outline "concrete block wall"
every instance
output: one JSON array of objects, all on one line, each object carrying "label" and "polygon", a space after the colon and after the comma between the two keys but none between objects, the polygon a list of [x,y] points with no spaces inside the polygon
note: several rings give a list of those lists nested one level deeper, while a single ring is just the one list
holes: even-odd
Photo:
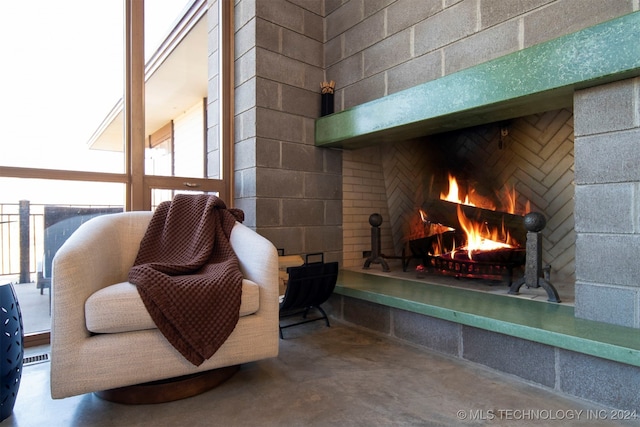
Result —
[{"label": "concrete block wall", "polygon": [[576,246],[576,316],[636,328],[640,327],[640,211],[640,125],[640,77],[578,91],[574,97],[575,121],[575,208]]},{"label": "concrete block wall", "polygon": [[335,294],[324,307],[331,317],[343,322],[361,327],[378,334],[451,356],[483,365],[496,370],[510,374],[542,387],[594,402],[606,408],[614,408],[636,414],[640,412],[640,396],[637,392],[637,384],[640,379],[640,368],[519,338],[365,301]]},{"label": "concrete block wall", "polygon": [[324,252],[326,261],[342,260],[342,160],[340,151],[315,148],[314,143],[314,121],[320,114],[320,83],[326,79],[323,67],[324,1],[240,0],[235,3],[235,173],[234,204],[245,211],[246,223],[288,254]]},{"label": "concrete block wall", "polygon": [[[517,2],[488,0],[443,1],[439,0],[391,0],[383,1],[353,0],[333,1],[325,0],[326,13],[324,59],[327,79],[336,81],[336,111],[349,108],[502,56],[637,10],[639,5],[632,0],[530,0]],[[345,265],[356,264],[362,247],[369,246],[369,237],[362,234],[360,242],[345,233]],[[358,214],[355,207],[343,219],[344,230],[359,229],[361,220],[371,214],[369,206],[363,206]],[[343,176],[351,176],[350,165],[360,163],[357,156],[362,155],[364,164],[369,161],[370,151],[357,150],[349,154],[350,161],[343,166]],[[360,196],[364,199],[371,195],[364,191]],[[350,198],[360,197],[350,190]]]},{"label": "concrete block wall", "polygon": [[[374,178],[382,168],[381,156],[365,149],[348,152],[315,148],[313,138],[314,119],[319,116],[319,82],[333,80],[337,82],[336,111],[366,102],[532,45],[638,10],[638,0],[532,0],[517,2],[499,2],[492,0],[385,0],[239,0],[235,2],[235,55],[236,77],[235,112],[235,206],[245,209],[248,224],[290,253],[325,252],[330,260],[342,260],[346,266],[361,265],[362,251],[370,249],[369,216],[374,209],[386,217],[384,204],[375,192],[354,184],[365,169]],[[628,159],[635,159],[635,128],[622,129],[627,122],[637,120],[637,98],[627,98],[638,89],[635,80],[631,86],[609,88],[601,101],[624,101],[625,112],[602,120],[595,111],[605,111],[593,100],[598,90],[581,93],[576,98],[592,116],[583,122],[581,132],[581,159],[597,156],[607,147],[606,141],[615,135],[618,158],[609,151],[577,178],[576,211],[580,210],[576,259],[588,255],[577,267],[577,315],[640,328],[640,304],[633,261],[637,258],[637,206],[604,210],[606,216],[613,215],[616,221],[608,222],[582,206],[592,204],[597,195],[618,195],[632,201],[638,190]],[[220,172],[216,160],[219,143],[217,139],[217,0],[212,0],[209,15],[210,72],[208,106],[209,176],[216,177]],[[623,254],[614,261],[621,283],[613,283],[603,274],[615,268],[598,269],[604,253]],[[605,171],[613,171],[609,182],[592,181]],[[605,132],[592,130],[598,121],[612,129]],[[383,223],[383,242],[392,240],[386,237]]]}]

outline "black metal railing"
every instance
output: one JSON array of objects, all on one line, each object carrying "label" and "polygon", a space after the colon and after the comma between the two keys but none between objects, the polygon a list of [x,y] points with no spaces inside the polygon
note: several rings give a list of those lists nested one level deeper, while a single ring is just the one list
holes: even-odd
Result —
[{"label": "black metal railing", "polygon": [[46,254],[53,255],[57,249],[81,223],[94,216],[118,211],[122,211],[122,206],[54,205],[32,204],[28,201],[21,201],[15,204],[0,204],[0,278],[19,283],[25,283],[35,281],[36,274],[46,269]]}]

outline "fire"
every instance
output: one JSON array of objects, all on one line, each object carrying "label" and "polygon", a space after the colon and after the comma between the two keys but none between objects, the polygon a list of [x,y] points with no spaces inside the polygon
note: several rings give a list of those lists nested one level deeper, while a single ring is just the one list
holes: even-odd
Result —
[{"label": "fire", "polygon": [[[503,222],[502,226],[492,227],[482,220],[476,221],[467,217],[464,212],[463,207],[465,205],[493,211],[500,210],[514,215],[518,215],[515,187],[506,188],[501,195],[497,194],[495,198],[486,197],[471,189],[460,188],[457,179],[451,173],[448,176],[449,184],[448,192],[440,193],[440,199],[457,205],[456,212],[459,230],[440,224],[431,222],[427,212],[419,208],[419,216],[413,217],[412,223],[422,224],[416,227],[412,226],[412,235],[414,239],[432,236],[437,236],[432,241],[429,253],[434,256],[443,257],[449,259],[463,259],[474,260],[474,252],[478,258],[478,253],[496,251],[506,249],[516,249],[520,247],[519,243],[511,237]],[[525,208],[529,210],[529,201]],[[496,205],[500,204],[500,209]]]},{"label": "fire", "polygon": [[[468,190],[464,197],[464,201],[460,196],[461,190],[456,178],[450,174],[448,175],[449,187],[448,193],[441,192],[440,199],[451,202],[491,210],[498,210],[496,204],[488,198],[478,194],[472,189]],[[517,210],[517,200],[515,188],[507,186],[500,194],[496,194],[502,206],[499,210],[516,215],[523,215],[530,211],[530,202],[526,200],[524,212]]]},{"label": "fire", "polygon": [[509,243],[511,240],[510,234],[503,229],[501,230],[495,229],[489,230],[484,223],[472,221],[466,217],[460,205],[457,206],[457,214],[459,223],[466,235],[467,241],[464,250],[466,250],[469,259],[473,259],[473,251],[489,251],[514,247]]},{"label": "fire", "polygon": [[440,194],[440,199],[450,202],[492,210],[496,210],[496,204],[489,199],[475,192],[473,188],[469,189],[464,196],[464,200],[460,197],[461,190],[456,178],[450,174],[448,176],[449,186],[449,190],[447,194],[443,193]]},{"label": "fire", "polygon": [[524,212],[522,212],[517,209],[517,198],[516,194],[515,187],[511,186],[506,188],[503,195],[502,200],[503,209],[502,210],[508,213],[516,215],[524,215],[531,211],[530,201],[528,199],[525,204]]},{"label": "fire", "polygon": [[511,186],[511,190],[507,189],[505,196],[506,200],[506,204],[505,202],[506,207],[505,211],[511,214],[515,214],[516,206],[516,197],[515,188]]},{"label": "fire", "polygon": [[475,204],[471,203],[467,194],[464,201],[460,199],[459,192],[459,187],[456,178],[449,174],[449,190],[448,194],[442,193],[441,192],[440,199],[455,203],[463,204],[471,206],[475,206]]}]

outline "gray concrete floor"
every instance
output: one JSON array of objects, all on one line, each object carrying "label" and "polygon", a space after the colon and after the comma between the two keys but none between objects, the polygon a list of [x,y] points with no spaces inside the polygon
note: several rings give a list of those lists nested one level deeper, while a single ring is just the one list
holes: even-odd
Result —
[{"label": "gray concrete floor", "polygon": [[53,401],[49,394],[49,362],[24,367],[20,391],[13,415],[1,423],[0,427],[75,426],[428,426],[490,425],[521,426],[625,425],[610,421],[610,409],[549,391],[477,365],[411,346],[339,323],[334,320],[330,329],[317,322],[285,330],[286,339],[280,341],[280,355],[276,358],[245,364],[235,376],[217,388],[201,395],[180,401],[156,405],[130,406],[106,402],[91,394]]}]

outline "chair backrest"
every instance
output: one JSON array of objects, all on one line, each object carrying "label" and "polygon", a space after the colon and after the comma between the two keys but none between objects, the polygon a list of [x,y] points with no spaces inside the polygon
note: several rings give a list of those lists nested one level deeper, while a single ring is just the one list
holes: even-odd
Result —
[{"label": "chair backrest", "polygon": [[333,292],[337,281],[338,269],[338,262],[324,263],[323,258],[318,262],[309,263],[309,257],[323,254],[308,254],[304,265],[295,267],[290,267],[287,269],[288,279],[286,291],[282,302],[280,305],[280,311],[305,308],[314,306],[318,306],[325,302]]},{"label": "chair backrest", "polygon": [[97,208],[67,207],[62,206],[45,206],[44,211],[44,246],[43,263],[42,267],[43,271],[43,277],[51,279],[52,261],[56,253],[64,243],[79,226],[96,216],[107,214],[123,212],[123,208],[109,208],[105,207]]}]

